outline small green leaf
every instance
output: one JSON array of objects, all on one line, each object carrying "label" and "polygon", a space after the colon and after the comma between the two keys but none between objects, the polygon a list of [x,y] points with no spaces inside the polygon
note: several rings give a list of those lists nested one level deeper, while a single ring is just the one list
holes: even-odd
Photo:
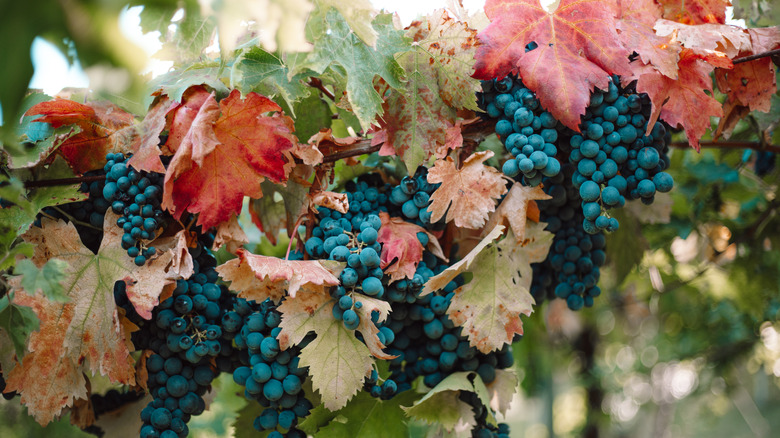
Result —
[{"label": "small green leaf", "polygon": [[[239,55],[230,72],[230,82],[244,93],[253,91],[272,98],[280,96],[295,113],[296,107],[294,103],[310,94],[310,87],[305,86],[299,77],[288,78],[289,71],[287,65],[280,59],[274,55],[258,47],[252,47]],[[307,108],[305,113],[307,118],[311,117]],[[308,138],[299,137],[304,143]]]},{"label": "small green leaf", "polygon": [[21,285],[30,294],[36,293],[39,289],[49,300],[60,302],[66,302],[71,300],[65,293],[61,282],[67,278],[65,272],[68,266],[67,262],[57,259],[49,259],[41,269],[38,269],[32,261],[27,258],[18,262],[15,269],[15,274],[22,275]]},{"label": "small green leaf", "polygon": [[295,120],[295,133],[301,143],[305,143],[314,135],[318,133],[320,129],[330,127],[332,116],[329,105],[320,98],[316,93],[312,93],[306,98],[298,102],[293,105],[293,113],[300,115]]},{"label": "small green leaf", "polygon": [[21,358],[24,354],[27,339],[31,333],[39,328],[39,321],[36,315],[31,308],[24,306],[18,306],[9,302],[9,297],[7,295],[0,299],[0,306],[3,310],[0,313],[0,328],[3,328],[12,340],[17,357]]}]

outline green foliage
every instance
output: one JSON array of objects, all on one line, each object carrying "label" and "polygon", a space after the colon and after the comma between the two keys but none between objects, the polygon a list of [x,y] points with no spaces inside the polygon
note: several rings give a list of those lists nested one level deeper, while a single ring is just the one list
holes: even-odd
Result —
[{"label": "green foliage", "polygon": [[334,9],[324,10],[320,9],[312,14],[307,25],[307,38],[314,43],[314,48],[304,62],[293,70],[294,74],[309,68],[320,75],[329,69],[336,69],[337,74],[346,76],[346,84],[338,83],[337,88],[345,87],[350,107],[360,121],[362,128],[367,129],[375,119],[375,115],[382,115],[382,98],[373,87],[374,77],[379,76],[394,88],[400,88],[402,83],[403,70],[395,60],[396,53],[408,50],[408,44],[401,31],[395,29],[392,23],[392,16],[388,14],[380,14],[373,20],[373,26],[379,36],[376,49],[367,46],[352,32],[341,14]]}]

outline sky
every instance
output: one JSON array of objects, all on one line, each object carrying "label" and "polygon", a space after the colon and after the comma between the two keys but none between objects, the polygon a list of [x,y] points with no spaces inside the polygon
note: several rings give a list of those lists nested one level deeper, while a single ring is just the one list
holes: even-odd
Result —
[{"label": "sky", "polygon": [[[65,87],[87,88],[92,87],[121,87],[123,83],[122,76],[115,72],[114,77],[106,69],[96,68],[84,70],[78,63],[71,65],[64,55],[53,45],[41,38],[36,38],[31,48],[35,73],[30,83],[30,88],[41,89],[48,94],[55,94]],[[145,73],[150,71],[154,76],[164,73],[171,67],[172,63],[151,58],[161,47],[157,32],[145,34],[141,31],[139,14],[142,6],[127,9],[120,18],[120,28],[124,35],[143,49],[149,58]],[[424,15],[446,4],[446,0],[370,0],[376,8],[398,13],[402,23],[406,26],[419,15]],[[463,0],[464,6],[467,10],[473,11],[483,7],[485,0]],[[546,7],[556,0],[541,0],[542,5]],[[745,24],[727,20],[731,24]],[[731,17],[731,7],[726,16]],[[118,92],[123,90],[107,90]]]}]

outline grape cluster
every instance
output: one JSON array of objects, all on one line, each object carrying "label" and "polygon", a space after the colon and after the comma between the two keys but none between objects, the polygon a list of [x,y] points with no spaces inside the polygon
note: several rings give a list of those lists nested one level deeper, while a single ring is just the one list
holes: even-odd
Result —
[{"label": "grape cluster", "polygon": [[162,187],[164,175],[152,172],[139,172],[127,165],[128,158],[121,153],[111,154],[106,155],[107,162],[104,168],[106,175],[106,181],[102,191],[103,198],[109,203],[114,212],[120,215],[115,224],[124,230],[121,243],[122,248],[126,250],[129,257],[133,258],[136,265],[143,266],[149,258],[155,254],[156,250],[153,246],[147,246],[142,240],[153,240],[156,236],[157,230],[163,228],[165,224],[165,215],[160,206],[163,193]]},{"label": "grape cluster", "polygon": [[345,214],[325,208],[320,209],[318,225],[312,230],[312,236],[305,242],[305,250],[311,258],[325,258],[347,263],[347,267],[340,274],[340,284],[331,293],[339,301],[333,307],[333,317],[342,321],[345,327],[351,330],[356,329],[360,323],[359,315],[354,308],[361,305],[360,301],[352,298],[357,291],[371,297],[382,298],[385,292],[382,280],[384,274],[380,266],[381,245],[377,240],[382,223],[378,215],[371,213],[379,210],[380,201],[386,201],[386,196],[377,189],[362,182],[355,186],[353,191],[346,192],[350,207]]},{"label": "grape cluster", "polygon": [[455,326],[447,314],[455,289],[461,284],[459,279],[453,280],[443,289],[420,297],[424,283],[448,267],[431,253],[425,250],[423,260],[419,264],[412,279],[400,280],[389,285],[387,296],[393,309],[384,325],[392,331],[392,336],[386,336],[388,353],[398,356],[390,361],[391,378],[396,384],[399,391],[409,389],[413,380],[422,375],[425,386],[434,387],[450,374],[459,371],[476,371],[486,384],[495,379],[495,370],[510,367],[513,362],[509,345],[497,352],[483,354],[469,344],[459,327]]},{"label": "grape cluster", "polygon": [[[141,430],[141,438],[157,437],[168,438],[187,436],[188,430],[186,424],[192,415],[199,415],[206,408],[202,397],[219,371],[233,370],[233,350],[231,342],[239,328],[233,316],[228,310],[232,308],[234,299],[224,287],[216,284],[218,276],[214,268],[216,261],[201,245],[191,251],[195,274],[186,280],[178,280],[172,296],[162,301],[156,308],[151,322],[142,326],[148,337],[147,347],[154,353],[145,361],[149,377],[148,384],[153,400],[140,414],[144,424]],[[212,360],[217,364],[217,370],[213,369]],[[121,295],[121,286],[117,294]]]},{"label": "grape cluster", "polygon": [[313,405],[305,397],[302,386],[307,374],[306,369],[299,367],[299,359],[300,345],[281,351],[277,336],[281,330],[279,326],[281,315],[272,301],[266,300],[260,303],[238,299],[235,306],[236,324],[240,324],[239,334],[235,338],[235,342],[241,353],[241,364],[233,372],[234,381],[245,388],[245,398],[256,401],[266,409],[255,419],[254,426],[258,431],[271,431],[268,437],[306,437],[305,433],[296,428],[299,419],[307,416]]},{"label": "grape cluster", "polygon": [[533,275],[531,293],[538,304],[546,298],[552,299],[557,297],[566,300],[568,307],[573,310],[592,306],[594,298],[602,293],[598,285],[600,274],[600,268],[605,262],[606,255],[604,251],[606,240],[603,232],[589,234],[583,227],[582,201],[578,191],[570,182],[575,171],[574,164],[566,163],[560,174],[544,180],[544,191],[553,198],[539,202],[540,219],[548,224],[547,229],[556,234],[547,257],[543,262],[532,265]]},{"label": "grape cluster", "polygon": [[560,170],[561,164],[557,157],[558,151],[556,145],[560,133],[564,128],[551,114],[543,109],[534,93],[523,85],[522,80],[512,74],[500,80],[483,81],[480,102],[489,117],[498,119],[494,130],[512,157],[505,162],[502,168],[504,174],[513,178],[522,175],[525,184],[531,186],[538,185],[544,176],[555,176]]},{"label": "grape cluster", "polygon": [[388,208],[393,216],[397,216],[402,218],[406,221],[413,223],[428,229],[437,229],[442,228],[444,224],[443,219],[433,225],[431,222],[432,213],[427,210],[431,202],[430,197],[433,193],[441,184],[431,184],[427,182],[427,168],[421,166],[416,171],[413,177],[405,176],[398,185],[389,189],[389,194],[388,199],[390,204]]},{"label": "grape cluster", "polygon": [[645,135],[651,108],[649,97],[645,94],[637,94],[633,84],[623,89],[616,75],[611,80],[607,91],[595,90],[591,96],[589,107],[582,119],[581,134],[573,135],[570,140],[571,152],[568,160],[577,166],[572,178],[572,183],[578,190],[583,201],[582,208],[584,218],[583,227],[587,233],[594,234],[602,230],[615,231],[619,225],[617,219],[609,217],[605,210],[625,205],[626,200],[641,199],[644,204],[652,204],[656,192],[669,192],[673,186],[673,178],[663,170],[669,167],[668,146],[670,138],[663,123],[659,121],[652,128],[650,135]]}]

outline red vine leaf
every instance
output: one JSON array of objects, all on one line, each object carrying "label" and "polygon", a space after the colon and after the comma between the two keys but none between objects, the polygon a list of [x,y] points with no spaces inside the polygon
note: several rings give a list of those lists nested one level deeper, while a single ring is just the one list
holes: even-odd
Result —
[{"label": "red vine leaf", "polygon": [[[624,45],[631,48],[638,53],[642,62],[652,66],[667,77],[676,78],[677,74],[679,55],[681,49],[680,44],[669,37],[658,36],[654,29],[654,25],[661,16],[661,8],[652,0],[618,0],[619,11],[617,24],[620,38]],[[631,67],[637,63],[630,63]]]},{"label": "red vine leaf", "polygon": [[638,78],[637,91],[647,93],[652,100],[653,110],[647,126],[652,126],[659,117],[673,126],[683,126],[690,145],[699,151],[699,140],[710,125],[710,116],[723,117],[723,110],[721,104],[712,97],[712,82],[709,75],[714,67],[686,49],[684,49],[681,54],[678,80],[671,79],[657,72],[651,72],[643,74]]},{"label": "red vine leaf", "polygon": [[731,5],[730,0],[658,0],[658,2],[663,8],[663,18],[687,24],[725,23],[725,17],[726,7]]},{"label": "red vine leaf", "polygon": [[101,168],[105,163],[105,155],[109,152],[122,150],[128,139],[134,135],[135,131],[133,126],[134,120],[133,116],[110,102],[91,102],[87,104],[83,104],[66,99],[58,98],[54,100],[36,104],[25,113],[25,116],[42,115],[33,122],[41,122],[50,123],[53,128],[69,125],[75,125],[80,128],[80,132],[68,138],[59,146],[58,153],[62,155],[74,171],[79,174],[92,170]]},{"label": "red vine leaf", "polygon": [[[775,67],[770,57],[766,57],[743,63],[735,64],[733,69],[729,70],[723,69],[717,69],[715,73],[716,82],[720,92],[728,94],[728,101],[748,108],[750,112],[756,110],[764,112],[769,112],[771,104],[771,97],[777,92],[775,73]],[[780,45],[780,29],[776,28],[747,29],[752,45],[752,50],[740,52],[739,56],[745,56],[757,53],[761,53],[775,49]]]},{"label": "red vine leaf", "polygon": [[386,212],[380,212],[379,216],[382,222],[382,226],[379,231],[377,241],[382,244],[382,249],[380,261],[380,266],[390,277],[391,283],[405,278],[412,278],[415,274],[418,263],[422,260],[424,248],[418,239],[417,234],[421,232],[426,233],[429,239],[428,245],[438,249],[438,253],[442,254],[437,238],[419,226],[395,217],[391,218]]},{"label": "red vine leaf", "polygon": [[654,28],[660,37],[670,37],[679,42],[683,47],[701,55],[705,55],[715,52],[723,53],[727,58],[734,58],[742,51],[749,51],[751,46],[750,38],[743,28],[736,26],[720,24],[710,24],[688,25],[661,19],[655,23]]},{"label": "red vine leaf", "polygon": [[215,268],[223,280],[231,282],[230,289],[239,292],[240,297],[260,302],[269,297],[277,303],[286,295],[295,298],[299,290],[322,292],[326,286],[331,286],[339,284],[339,280],[337,276],[344,267],[342,263],[330,261],[293,261],[272,257],[253,254],[242,248],[237,250],[236,254],[238,258],[231,260]]},{"label": "red vine leaf", "polygon": [[[613,1],[590,0],[562,0],[554,13],[549,13],[535,0],[488,0],[484,10],[492,23],[478,35],[482,45],[477,49],[475,77],[482,79],[501,78],[512,72],[519,72],[526,86],[536,93],[542,105],[546,109],[565,125],[579,132],[580,117],[585,111],[589,103],[590,94],[595,87],[607,89],[610,74],[628,74],[628,57],[631,52],[623,46],[617,32],[616,5]],[[536,49],[526,52],[526,45],[533,42],[539,45]]]},{"label": "red vine leaf", "polygon": [[[280,112],[281,108],[268,98],[253,92],[242,99],[238,90],[233,90],[229,96],[219,102],[220,115],[214,124],[204,122],[214,117],[212,111],[200,112],[193,118],[193,124],[203,120],[198,129],[205,130],[197,138],[209,138],[211,128],[219,144],[210,152],[204,152],[202,159],[192,148],[192,159],[188,159],[190,152],[186,136],[182,140],[166,175],[165,189],[162,206],[171,211],[175,218],[179,219],[185,211],[198,214],[198,225],[209,228],[227,220],[233,214],[239,214],[244,196],[259,198],[262,194],[260,183],[266,178],[275,182],[285,181],[290,170],[294,164],[289,152],[297,142],[292,133],[292,122],[288,117],[280,115],[265,115],[269,112]],[[210,106],[211,95],[204,100],[203,106]],[[178,160],[179,154],[183,154],[184,159]]]},{"label": "red vine leaf", "polygon": [[506,183],[501,174],[494,168],[482,163],[494,155],[490,150],[473,154],[464,161],[461,169],[457,169],[453,160],[449,157],[445,160],[437,160],[433,168],[429,170],[427,179],[430,184],[443,183],[431,196],[431,204],[427,209],[432,212],[431,222],[434,223],[446,215],[446,222],[454,221],[456,226],[475,229],[483,226],[488,218],[489,213],[495,211],[495,200],[507,192]]},{"label": "red vine leaf", "polygon": [[133,156],[128,160],[128,164],[134,168],[144,170],[161,173],[165,173],[165,168],[159,157],[161,153],[159,145],[160,140],[159,135],[165,129],[166,123],[165,115],[175,103],[165,97],[157,102],[147,114],[141,123],[137,128],[139,135],[136,139],[133,145]]}]

